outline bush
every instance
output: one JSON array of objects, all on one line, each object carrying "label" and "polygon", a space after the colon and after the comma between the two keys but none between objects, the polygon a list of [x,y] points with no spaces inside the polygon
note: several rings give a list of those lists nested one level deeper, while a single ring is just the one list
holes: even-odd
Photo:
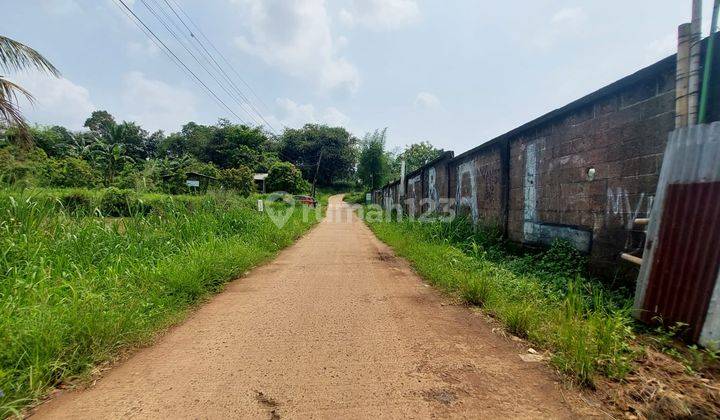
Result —
[{"label": "bush", "polygon": [[278,162],[271,167],[266,180],[266,187],[268,192],[275,192],[284,191],[292,194],[306,192],[309,190],[309,183],[302,178],[302,174],[293,164],[286,162]]},{"label": "bush", "polygon": [[113,186],[120,189],[135,189],[141,181],[142,177],[140,173],[134,165],[130,164],[126,164],[123,168],[117,175],[114,180]]},{"label": "bush", "polygon": [[100,204],[100,209],[103,215],[117,217],[129,216],[140,210],[140,201],[134,191],[118,189],[114,187],[109,187],[103,194]]},{"label": "bush", "polygon": [[353,192],[345,195],[343,199],[346,202],[353,204],[365,204],[365,193],[363,192]]},{"label": "bush", "polygon": [[73,213],[79,213],[90,214],[94,210],[93,199],[87,192],[81,191],[72,191],[58,199],[63,208],[68,212]]},{"label": "bush", "polygon": [[225,188],[236,191],[239,194],[246,197],[255,191],[254,185],[253,172],[248,167],[241,165],[240,167],[236,168],[222,170],[220,176],[221,183]]},{"label": "bush", "polygon": [[50,159],[44,166],[44,178],[47,184],[54,187],[71,188],[91,187],[97,184],[98,177],[89,164],[85,161],[81,159],[73,157],[66,157],[68,158]]}]

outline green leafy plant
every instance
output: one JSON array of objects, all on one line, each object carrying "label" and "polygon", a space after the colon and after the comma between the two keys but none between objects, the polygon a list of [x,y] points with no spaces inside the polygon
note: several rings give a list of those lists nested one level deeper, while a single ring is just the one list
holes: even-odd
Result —
[{"label": "green leafy plant", "polygon": [[130,216],[135,212],[140,211],[140,202],[135,192],[130,190],[122,190],[114,187],[110,187],[104,191],[100,204],[100,210],[103,215],[117,217]]},{"label": "green leafy plant", "polygon": [[228,189],[232,190],[245,197],[255,191],[253,173],[247,166],[239,166],[241,167],[222,170],[220,174],[220,179],[223,186]]}]

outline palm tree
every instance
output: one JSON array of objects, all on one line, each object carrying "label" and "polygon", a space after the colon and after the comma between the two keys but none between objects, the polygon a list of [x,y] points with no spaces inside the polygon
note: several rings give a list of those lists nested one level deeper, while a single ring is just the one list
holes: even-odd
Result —
[{"label": "palm tree", "polygon": [[[59,77],[60,73],[48,60],[35,50],[21,43],[7,37],[0,36],[0,73],[6,73],[23,71],[29,69],[34,69]],[[23,97],[32,103],[34,99],[30,92],[0,74],[0,123],[17,126],[23,133],[27,134],[27,124],[19,108],[18,97]]]}]

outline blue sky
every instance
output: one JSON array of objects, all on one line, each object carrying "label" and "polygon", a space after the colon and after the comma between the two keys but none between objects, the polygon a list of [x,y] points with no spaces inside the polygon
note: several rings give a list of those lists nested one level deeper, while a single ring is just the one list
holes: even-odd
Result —
[{"label": "blue sky", "polygon": [[[677,25],[690,19],[690,0],[591,1],[532,0],[509,2],[471,0],[175,0],[222,52],[259,98],[255,98],[239,80],[234,79],[278,132],[284,126],[297,127],[309,122],[344,125],[358,136],[377,128],[388,127],[390,149],[423,140],[460,153],[673,53]],[[32,46],[48,57],[63,72],[60,80],[34,74],[8,75],[32,91],[39,103],[24,110],[32,123],[59,124],[78,129],[93,109],[107,109],[119,119],[138,121],[148,130],[176,131],[186,122],[214,123],[219,117],[235,118],[165,56],[121,11],[116,0],[3,0],[3,34]],[[140,0],[124,0],[242,119],[250,120],[168,34]],[[152,7],[170,12],[164,0],[143,0]],[[705,22],[709,21],[710,1],[705,1]]]}]

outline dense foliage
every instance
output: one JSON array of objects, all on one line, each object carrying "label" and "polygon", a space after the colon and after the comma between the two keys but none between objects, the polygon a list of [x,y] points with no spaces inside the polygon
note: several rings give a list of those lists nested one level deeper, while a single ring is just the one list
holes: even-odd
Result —
[{"label": "dense foliage", "polygon": [[[60,187],[114,187],[142,192],[187,193],[186,174],[192,171],[207,176],[212,187],[232,189],[245,196],[254,190],[252,173],[267,172],[279,162],[292,162],[298,170],[291,171],[292,185],[287,191],[304,192],[310,189],[306,186],[317,176],[318,185],[324,186],[350,179],[354,173],[356,161],[356,139],[343,128],[318,125],[307,125],[300,129],[286,129],[280,139],[260,128],[234,124],[222,119],[215,125],[203,125],[192,122],[185,124],[180,131],[166,136],[161,130],[151,134],[134,122],[118,122],[108,111],[94,111],[84,123],[86,130],[75,132],[59,126],[29,128],[33,143],[20,142],[20,129],[0,126],[0,185]],[[295,179],[298,174],[306,180]]]},{"label": "dense foliage", "polygon": [[357,172],[359,180],[368,188],[373,190],[382,186],[388,181],[389,174],[389,156],[385,151],[386,129],[382,129],[365,135],[360,145],[359,159]]},{"label": "dense foliage", "polygon": [[317,170],[317,186],[329,186],[338,181],[347,180],[353,176],[356,162],[356,155],[357,139],[344,128],[340,127],[331,127],[313,124],[308,124],[300,129],[286,129],[280,139],[278,156],[283,160],[291,162],[301,170],[305,179],[310,181],[314,179]]},{"label": "dense foliage", "polygon": [[303,179],[301,171],[296,168],[293,164],[286,162],[278,162],[271,167],[266,180],[266,186],[269,191],[282,191],[293,194],[297,193],[308,192],[309,190],[309,183]]}]

